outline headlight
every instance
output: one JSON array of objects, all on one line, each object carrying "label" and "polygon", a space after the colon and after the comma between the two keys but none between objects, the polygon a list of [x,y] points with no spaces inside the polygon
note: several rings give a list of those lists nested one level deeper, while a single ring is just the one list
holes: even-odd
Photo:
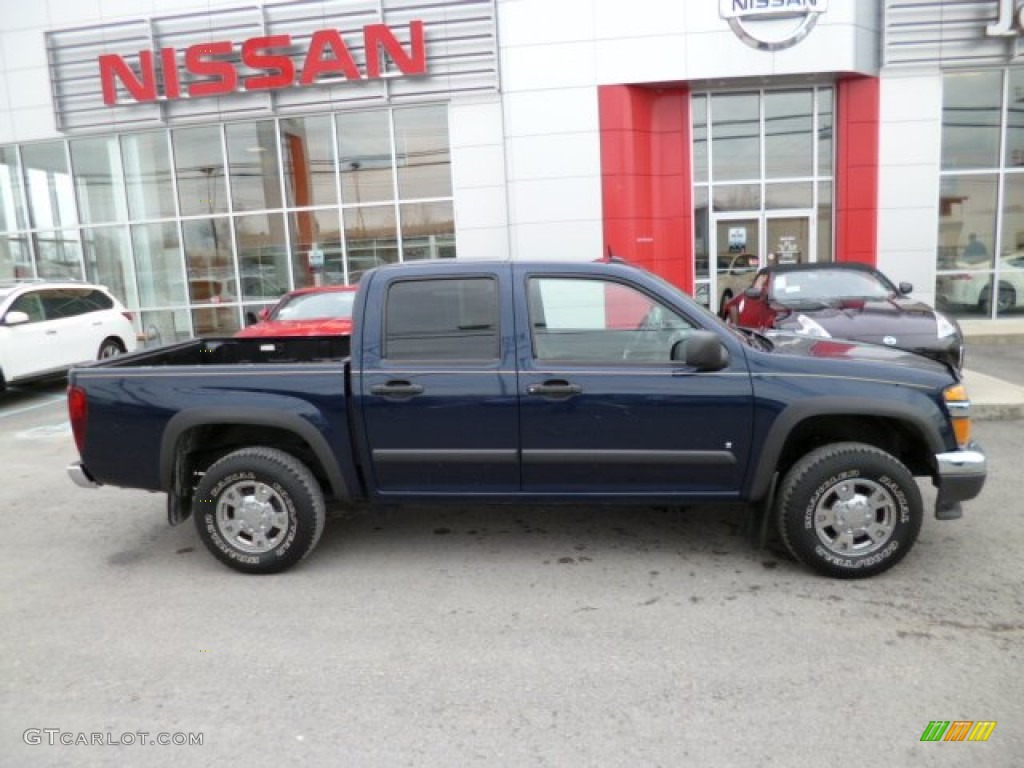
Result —
[{"label": "headlight", "polygon": [[810,317],[801,314],[796,317],[799,328],[795,329],[795,333],[810,336],[822,338],[832,338],[826,329]]},{"label": "headlight", "polygon": [[944,315],[936,311],[935,315],[937,326],[937,335],[939,339],[947,338],[956,335],[957,329],[955,325]]}]

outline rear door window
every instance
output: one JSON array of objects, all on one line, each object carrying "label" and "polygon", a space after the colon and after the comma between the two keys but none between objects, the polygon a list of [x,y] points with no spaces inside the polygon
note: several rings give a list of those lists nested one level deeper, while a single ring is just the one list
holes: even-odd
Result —
[{"label": "rear door window", "polygon": [[473,277],[397,281],[390,286],[387,293],[385,316],[385,341],[384,358],[390,361],[412,360],[427,361],[493,360],[499,357],[499,305],[496,279],[487,277],[481,278]]}]

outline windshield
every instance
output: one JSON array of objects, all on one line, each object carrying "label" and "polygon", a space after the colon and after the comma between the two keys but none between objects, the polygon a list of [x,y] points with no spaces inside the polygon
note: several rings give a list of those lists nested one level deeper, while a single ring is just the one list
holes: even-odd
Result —
[{"label": "windshield", "polygon": [[297,295],[278,307],[272,314],[270,319],[280,321],[293,321],[331,318],[346,319],[351,318],[356,292],[352,291],[330,291],[332,292],[310,293]]},{"label": "windshield", "polygon": [[833,301],[839,299],[885,299],[895,294],[896,290],[889,282],[876,273],[850,270],[824,269],[775,273],[773,277],[771,290],[773,299],[779,303],[817,301]]}]

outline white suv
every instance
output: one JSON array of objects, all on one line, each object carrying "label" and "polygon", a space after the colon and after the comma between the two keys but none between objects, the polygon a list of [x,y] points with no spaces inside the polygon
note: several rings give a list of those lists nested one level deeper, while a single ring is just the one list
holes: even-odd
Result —
[{"label": "white suv", "polygon": [[130,313],[103,287],[75,281],[0,281],[0,391],[8,384],[18,384],[59,374],[75,364],[136,350],[136,337]]}]

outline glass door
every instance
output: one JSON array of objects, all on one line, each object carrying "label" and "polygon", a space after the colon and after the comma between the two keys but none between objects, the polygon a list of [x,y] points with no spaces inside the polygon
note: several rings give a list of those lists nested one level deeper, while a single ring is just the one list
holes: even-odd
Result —
[{"label": "glass door", "polygon": [[781,215],[772,213],[766,215],[767,265],[807,263],[816,261],[811,234],[811,218],[809,214]]},{"label": "glass door", "polygon": [[761,263],[760,255],[762,251],[761,236],[761,213],[751,215],[729,216],[717,216],[716,220],[711,273],[713,277],[712,294],[715,299],[709,308],[721,316],[725,305],[749,285]]}]

